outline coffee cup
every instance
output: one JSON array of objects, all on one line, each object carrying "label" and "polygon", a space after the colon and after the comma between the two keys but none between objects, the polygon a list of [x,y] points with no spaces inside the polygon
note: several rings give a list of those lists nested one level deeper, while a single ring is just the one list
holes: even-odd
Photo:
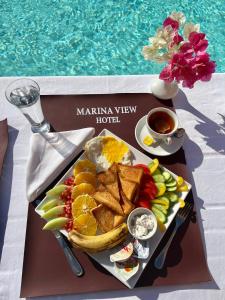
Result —
[{"label": "coffee cup", "polygon": [[159,140],[164,142],[168,145],[172,143],[172,138],[176,131],[177,131],[179,122],[177,116],[172,110],[163,107],[159,107],[153,109],[148,112],[146,119],[146,126],[150,134],[156,141]]}]

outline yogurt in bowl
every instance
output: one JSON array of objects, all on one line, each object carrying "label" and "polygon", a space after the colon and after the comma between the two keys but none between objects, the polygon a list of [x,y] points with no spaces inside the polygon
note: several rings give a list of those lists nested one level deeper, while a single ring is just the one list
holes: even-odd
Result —
[{"label": "yogurt in bowl", "polygon": [[157,221],[155,216],[152,211],[146,208],[139,207],[139,208],[134,209],[129,215],[127,221],[128,229],[131,235],[135,238],[141,240],[146,240],[152,237],[155,233],[157,229]]}]

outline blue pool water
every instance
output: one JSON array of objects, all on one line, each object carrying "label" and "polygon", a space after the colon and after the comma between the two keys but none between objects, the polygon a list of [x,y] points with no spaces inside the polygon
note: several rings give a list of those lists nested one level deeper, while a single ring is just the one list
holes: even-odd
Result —
[{"label": "blue pool water", "polygon": [[162,69],[162,65],[144,60],[141,54],[142,47],[148,43],[148,37],[154,35],[156,28],[160,26],[165,17],[173,11],[182,11],[190,21],[201,24],[201,30],[206,33],[210,44],[208,49],[212,59],[217,61],[217,72],[225,72],[225,0],[113,0],[7,0],[0,0],[0,76],[84,75],[105,75],[144,74],[157,73]]}]

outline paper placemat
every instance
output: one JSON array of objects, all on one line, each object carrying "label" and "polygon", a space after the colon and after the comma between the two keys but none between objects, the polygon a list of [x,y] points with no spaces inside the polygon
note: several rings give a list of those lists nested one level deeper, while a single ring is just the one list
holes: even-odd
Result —
[{"label": "paper placemat", "polygon": [[[34,212],[34,208],[30,204],[28,217],[21,291],[21,297],[28,297],[37,296],[91,292],[111,290],[128,289],[124,285],[84,253],[75,250],[76,255],[85,269],[85,275],[80,278],[74,276],[68,265],[63,253],[51,232],[42,232],[44,221]],[[145,115],[153,107],[163,106],[172,108],[172,101],[161,101],[150,94],[114,94],[110,95],[49,96],[41,96],[44,114],[56,131],[62,131],[87,127],[95,127],[97,135],[102,129],[106,128],[146,154],[137,144],[134,134],[134,128],[140,118]],[[210,281],[211,277],[207,267],[199,227],[194,216],[179,230],[173,241],[167,257],[164,269],[160,271],[154,269],[151,262],[169,236],[172,226],[165,235],[156,252],[140,279],[137,286],[149,286],[187,284]],[[184,152],[181,148],[178,152],[168,157],[159,157],[160,163],[175,173],[181,175],[188,181]],[[192,192],[186,199],[192,201]],[[194,250],[190,251],[190,245],[194,245]]]}]

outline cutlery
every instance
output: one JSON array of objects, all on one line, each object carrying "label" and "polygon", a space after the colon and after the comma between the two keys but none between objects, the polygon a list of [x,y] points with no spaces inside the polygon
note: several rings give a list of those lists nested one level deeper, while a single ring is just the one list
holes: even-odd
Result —
[{"label": "cutlery", "polygon": [[59,244],[64,252],[64,253],[69,264],[74,274],[79,277],[83,275],[84,273],[84,271],[82,267],[72,251],[64,237],[59,231],[55,231],[53,232]]},{"label": "cutlery", "polygon": [[[71,249],[66,239],[60,231],[55,230],[53,233],[62,249],[66,257],[67,261],[71,268],[74,274],[79,277],[83,275],[84,273],[84,271],[82,267],[74,254]],[[36,208],[41,201],[40,199],[35,199],[32,204]]]},{"label": "cutlery", "polygon": [[166,244],[163,248],[159,254],[156,258],[154,262],[154,264],[155,268],[160,269],[162,269],[163,268],[167,253],[167,252],[174,237],[176,233],[178,228],[182,225],[192,210],[193,208],[193,204],[188,202],[187,201],[185,205],[182,209],[181,207],[177,213],[175,220],[175,226],[173,231],[169,239]]}]

